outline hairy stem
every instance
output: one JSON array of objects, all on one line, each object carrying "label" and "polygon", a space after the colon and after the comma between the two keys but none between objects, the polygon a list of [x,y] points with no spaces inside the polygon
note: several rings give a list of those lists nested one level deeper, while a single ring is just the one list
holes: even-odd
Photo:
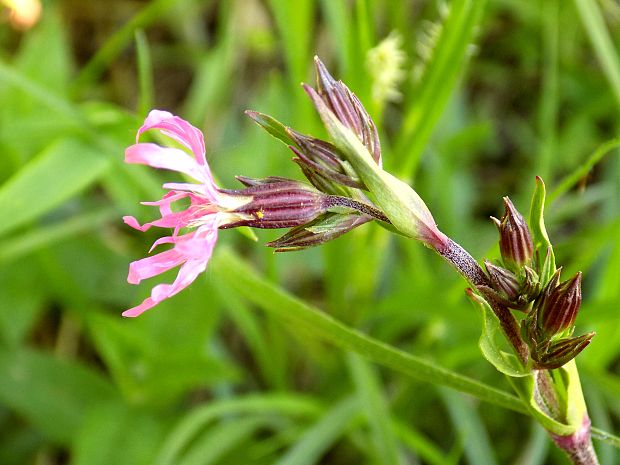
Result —
[{"label": "hairy stem", "polygon": [[347,207],[356,210],[373,218],[387,223],[391,223],[387,216],[375,207],[365,203],[357,201],[351,198],[334,195],[327,196],[326,206],[331,207]]},{"label": "hairy stem", "polygon": [[480,285],[489,285],[489,281],[486,275],[480,266],[476,261],[466,250],[453,240],[446,236],[448,242],[442,250],[436,249],[440,256],[450,263],[461,275],[467,279],[470,284],[476,287]]}]

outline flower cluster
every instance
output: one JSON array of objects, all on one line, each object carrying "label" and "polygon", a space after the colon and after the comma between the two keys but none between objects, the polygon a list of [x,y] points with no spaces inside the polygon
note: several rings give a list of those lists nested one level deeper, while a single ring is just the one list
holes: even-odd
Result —
[{"label": "flower cluster", "polygon": [[[171,228],[172,234],[156,240],[151,250],[163,244],[171,244],[173,248],[130,264],[128,283],[135,284],[176,267],[181,267],[173,284],[159,284],[152,289],[151,295],[139,305],[123,312],[123,316],[137,316],[187,287],[206,269],[218,237],[218,230],[244,226],[259,228],[292,228],[280,238],[267,244],[279,251],[303,249],[330,241],[363,224],[376,219],[388,225],[391,219],[369,199],[366,185],[341,148],[328,141],[321,140],[286,127],[269,116],[249,111],[248,115],[269,132],[287,144],[295,155],[294,160],[311,184],[274,176],[261,179],[254,179],[238,176],[237,180],[245,186],[240,189],[222,189],[216,185],[206,160],[203,134],[188,122],[165,111],[152,110],[138,131],[136,143],[125,150],[125,161],[178,172],[191,178],[197,182],[167,183],[163,187],[169,191],[160,200],[143,204],[159,207],[160,218],[142,225],[132,216],[123,217],[126,224],[143,232],[152,227]],[[320,60],[316,59],[317,73],[317,89],[304,86],[319,111],[328,112],[342,125],[352,132],[377,169],[381,171],[381,150],[376,127],[356,96],[342,82],[334,80]],[[420,238],[430,242],[441,236],[430,213],[424,206]],[[182,147],[165,146],[139,141],[142,134],[150,130],[156,130]]]},{"label": "flower cluster", "polygon": [[522,337],[529,348],[533,366],[540,369],[544,368],[548,369],[560,367],[577,356],[589,343],[595,333],[589,333],[576,337],[571,337],[574,329],[574,323],[581,304],[581,272],[565,282],[560,282],[561,269],[556,270],[547,283],[542,282],[546,270],[550,267],[550,249],[545,257],[534,256],[534,247],[530,230],[525,220],[509,199],[504,197],[505,213],[501,220],[492,218],[500,233],[499,248],[502,259],[500,265],[486,261],[485,265],[489,279],[489,285],[481,285],[476,288],[486,299],[511,309],[523,311],[526,315],[521,324]]}]

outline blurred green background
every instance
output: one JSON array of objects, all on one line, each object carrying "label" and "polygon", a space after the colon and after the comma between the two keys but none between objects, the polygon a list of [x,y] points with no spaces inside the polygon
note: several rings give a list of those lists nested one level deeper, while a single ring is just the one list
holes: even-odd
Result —
[{"label": "blurred green background", "polygon": [[[577,361],[594,425],[612,432],[620,428],[620,165],[617,154],[620,100],[620,6],[615,0],[465,0],[445,1],[296,0],[43,1],[40,19],[30,29],[18,28],[3,4],[0,38],[0,464],[80,465],[203,464],[564,464],[568,462],[528,417],[425,381],[425,373],[406,373],[372,363],[352,352],[367,352],[333,336],[321,326],[304,325],[284,308],[274,308],[274,294],[288,293],[378,340],[506,391],[511,388],[478,351],[480,319],[463,294],[464,282],[428,249],[370,224],[318,249],[275,255],[261,244],[277,237],[278,231],[259,231],[257,244],[235,231],[222,231],[213,264],[190,288],[137,319],[122,319],[119,313],[143,300],[153,284],[127,285],[127,264],[144,256],[160,232],[139,233],[123,225],[120,216],[131,214],[146,222],[156,213],[137,202],[158,199],[170,174],[123,164],[123,152],[151,107],[173,111],[205,131],[208,157],[221,186],[235,188],[234,175],[300,177],[289,151],[242,115],[245,108],[264,112],[305,133],[325,135],[299,82],[313,82],[312,56],[318,53],[336,77],[344,80],[363,101],[380,129],[385,167],[414,184],[444,230],[479,258],[496,258],[496,232],[487,216],[501,214],[501,196],[509,195],[526,214],[536,175],[544,177],[551,197],[547,212],[548,228],[565,276],[584,271],[584,301],[577,331],[597,331],[597,336]],[[603,465],[620,463],[618,451],[595,441]],[[389,36],[394,47],[374,48]]]}]

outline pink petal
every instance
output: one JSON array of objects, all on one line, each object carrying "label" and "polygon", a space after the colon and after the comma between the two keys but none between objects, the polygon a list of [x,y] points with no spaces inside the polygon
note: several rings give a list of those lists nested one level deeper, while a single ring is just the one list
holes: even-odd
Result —
[{"label": "pink petal", "polygon": [[157,110],[152,110],[147,117],[143,125],[138,132],[138,137],[144,132],[150,129],[160,129],[165,134],[174,139],[192,151],[199,165],[206,165],[204,138],[202,132],[183,119],[168,112]]},{"label": "pink petal", "polygon": [[186,227],[189,222],[183,215],[183,212],[166,216],[151,222],[140,225],[136,218],[131,216],[124,216],[123,221],[129,226],[142,232],[149,230],[152,226],[164,228],[179,228]]},{"label": "pink petal", "polygon": [[127,148],[125,152],[125,163],[142,164],[157,168],[170,170],[184,173],[201,182],[213,182],[212,176],[207,164],[200,165],[195,160],[182,150],[176,148],[164,147],[151,143],[137,143]]},{"label": "pink petal", "polygon": [[143,232],[147,231],[152,225],[149,223],[144,224],[146,225],[141,226],[135,217],[131,216],[123,216],[123,219],[124,223],[135,229],[139,230]]},{"label": "pink petal", "polygon": [[183,191],[192,192],[203,195],[214,201],[217,199],[217,189],[214,184],[210,185],[207,183],[201,184],[203,185],[188,183],[166,183],[162,186],[166,189],[178,191]]},{"label": "pink petal", "polygon": [[127,317],[136,317],[138,316],[147,310],[155,306],[159,302],[155,302],[150,296],[149,298],[145,299],[141,304],[137,306],[122,312],[122,316]]},{"label": "pink petal", "polygon": [[[188,286],[205,270],[210,259],[217,239],[217,229],[212,229],[209,225],[198,229],[193,235],[184,236],[178,239],[173,249],[148,258],[133,262],[130,266],[128,281],[133,284],[137,284],[143,279],[157,275],[183,262],[175,281],[171,284],[158,284],[152,290],[150,296],[139,305],[123,312],[122,315],[128,317],[135,317],[156,305],[163,300],[172,297]],[[172,242],[174,238],[162,238],[157,242]]]},{"label": "pink petal", "polygon": [[136,261],[132,262],[129,267],[129,271],[127,281],[131,284],[138,284],[143,280],[160,274],[181,264],[186,259],[174,247],[173,249]]},{"label": "pink petal", "polygon": [[192,260],[185,263],[181,268],[178,275],[173,284],[160,284],[154,287],[151,292],[151,296],[146,299],[139,305],[123,312],[121,316],[130,317],[136,317],[155,306],[162,301],[175,295],[182,290],[187,287],[196,279],[198,275],[206,269],[209,257],[204,260]]}]

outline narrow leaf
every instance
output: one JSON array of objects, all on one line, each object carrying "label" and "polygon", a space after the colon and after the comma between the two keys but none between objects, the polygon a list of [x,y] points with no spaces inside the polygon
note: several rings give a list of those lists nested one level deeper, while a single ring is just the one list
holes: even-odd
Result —
[{"label": "narrow leaf", "polygon": [[60,443],[68,443],[78,432],[86,414],[100,403],[117,399],[117,393],[111,384],[94,371],[76,362],[62,361],[44,353],[23,349],[10,351],[4,350],[0,351],[0,399],[2,403],[23,416],[49,438]]},{"label": "narrow leaf", "polygon": [[358,392],[358,397],[373,435],[375,451],[378,462],[387,465],[400,463],[395,436],[391,423],[391,415],[382,391],[381,385],[377,375],[367,361],[355,354],[349,354],[348,360],[350,369]]},{"label": "narrow leaf", "polygon": [[544,218],[544,211],[546,190],[543,180],[537,176],[536,179],[536,187],[532,198],[530,211],[529,224],[533,239],[535,255],[537,259],[544,262],[545,266],[542,266],[545,272],[541,279],[544,286],[556,270],[554,252],[545,227]]},{"label": "narrow leaf", "polygon": [[513,395],[440,367],[435,364],[383,343],[347,326],[328,315],[292,296],[263,278],[228,249],[220,247],[212,260],[212,269],[221,274],[237,292],[261,308],[282,319],[306,330],[310,333],[339,347],[355,352],[376,362],[401,372],[415,379],[447,386],[474,396],[482,400],[520,412],[524,412],[524,407]]},{"label": "narrow leaf", "polygon": [[275,464],[278,465],[312,465],[318,463],[322,455],[343,435],[345,431],[359,413],[359,404],[357,398],[346,398],[338,403],[322,417],[319,421],[309,428],[299,441]]},{"label": "narrow leaf", "polygon": [[4,184],[0,188],[0,217],[4,219],[0,225],[0,235],[25,224],[52,210],[63,202],[80,192],[99,178],[109,166],[109,159],[85,145],[72,140],[63,140],[52,145],[29,163]]},{"label": "narrow leaf", "polygon": [[254,111],[246,110],[244,113],[252,119],[270,134],[281,141],[286,145],[298,146],[297,144],[287,131],[287,127],[269,115]]}]

